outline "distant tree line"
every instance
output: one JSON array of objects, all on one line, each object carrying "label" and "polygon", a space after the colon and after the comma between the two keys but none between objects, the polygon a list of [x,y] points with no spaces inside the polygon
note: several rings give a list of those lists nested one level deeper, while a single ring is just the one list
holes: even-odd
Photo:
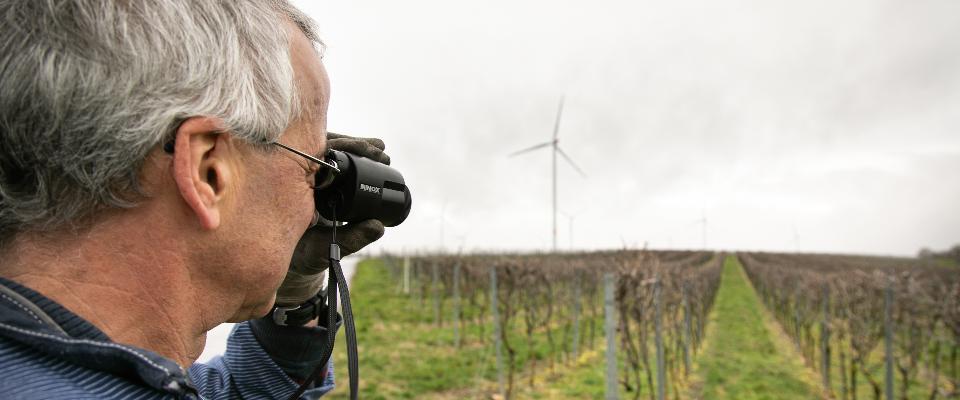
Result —
[{"label": "distant tree line", "polygon": [[948,259],[958,263],[960,263],[960,243],[947,250],[940,252],[932,250],[928,248],[923,248],[918,252],[918,257],[922,259]]}]

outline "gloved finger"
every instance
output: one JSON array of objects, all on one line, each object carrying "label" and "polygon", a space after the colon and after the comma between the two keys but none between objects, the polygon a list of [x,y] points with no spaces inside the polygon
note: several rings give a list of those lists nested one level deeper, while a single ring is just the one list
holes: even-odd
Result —
[{"label": "gloved finger", "polygon": [[354,154],[388,165],[390,164],[390,158],[383,150],[384,145],[381,139],[368,138],[364,139],[356,138],[339,138],[335,139],[329,139],[326,146],[330,149],[348,152]]},{"label": "gloved finger", "polygon": [[385,229],[384,225],[378,220],[371,219],[343,226],[338,228],[337,237],[337,241],[341,249],[341,256],[345,256],[356,252],[383,236]]},{"label": "gloved finger", "polygon": [[365,157],[384,164],[390,165],[390,157],[379,148],[367,141],[356,139],[335,139],[333,140],[328,140],[327,145],[329,149],[332,149],[347,152]]},{"label": "gloved finger", "polygon": [[338,133],[328,132],[327,135],[327,140],[338,139],[353,139],[365,141],[370,144],[374,146],[382,151],[385,150],[385,144],[382,139],[376,138],[367,138],[355,137]]}]

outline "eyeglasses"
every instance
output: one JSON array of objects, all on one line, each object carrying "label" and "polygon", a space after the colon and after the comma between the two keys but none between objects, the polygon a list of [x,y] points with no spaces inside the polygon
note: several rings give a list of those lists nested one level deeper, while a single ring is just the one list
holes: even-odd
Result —
[{"label": "eyeglasses", "polygon": [[323,160],[300,151],[278,142],[269,143],[275,145],[300,156],[320,166],[314,178],[313,187],[314,189],[327,187],[335,178],[341,172],[335,160],[331,159]]}]

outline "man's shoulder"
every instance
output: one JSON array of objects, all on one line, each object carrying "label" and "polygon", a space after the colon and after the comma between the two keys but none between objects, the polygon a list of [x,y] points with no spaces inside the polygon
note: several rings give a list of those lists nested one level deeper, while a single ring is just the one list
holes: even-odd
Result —
[{"label": "man's shoulder", "polygon": [[164,394],[109,373],[88,368],[44,354],[7,338],[0,337],[0,391],[5,399],[161,399],[170,397]]}]

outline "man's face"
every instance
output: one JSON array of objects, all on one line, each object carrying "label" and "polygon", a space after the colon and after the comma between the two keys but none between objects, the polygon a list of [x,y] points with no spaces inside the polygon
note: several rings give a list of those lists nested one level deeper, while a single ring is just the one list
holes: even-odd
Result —
[{"label": "man's face", "polygon": [[[230,269],[226,282],[242,281],[243,288],[236,291],[247,295],[236,321],[265,315],[274,303],[276,291],[283,279],[297,243],[309,226],[314,216],[314,199],[310,178],[317,168],[303,158],[286,151],[274,151],[269,153],[251,153],[243,162],[244,179],[236,214],[229,230],[237,233],[236,252],[231,258],[241,262],[244,270]],[[329,81],[324,67],[312,44],[299,30],[291,25],[291,58],[301,102],[302,116],[279,137],[279,142],[312,155],[322,155],[326,148],[326,115],[329,98]]]}]

